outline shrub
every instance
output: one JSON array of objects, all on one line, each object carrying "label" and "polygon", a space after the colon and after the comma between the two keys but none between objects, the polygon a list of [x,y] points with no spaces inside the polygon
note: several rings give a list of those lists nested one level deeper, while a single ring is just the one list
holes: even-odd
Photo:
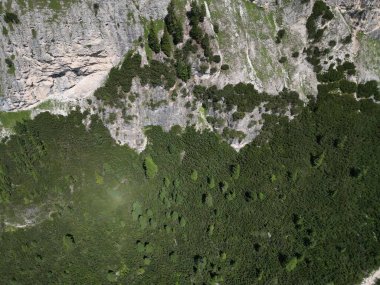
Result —
[{"label": "shrub", "polygon": [[279,62],[283,64],[283,63],[287,62],[287,57],[286,56],[282,56],[279,60]]},{"label": "shrub", "polygon": [[8,68],[12,68],[14,65],[14,64],[11,58],[7,58],[6,57],[5,62]]},{"label": "shrub", "polygon": [[154,178],[158,172],[158,167],[153,160],[151,156],[147,156],[144,161],[144,164],[143,164],[145,172],[147,178],[150,179]]},{"label": "shrub", "polygon": [[200,71],[202,74],[206,74],[207,71],[209,67],[210,66],[206,63],[204,63],[200,65]]},{"label": "shrub", "polygon": [[212,67],[210,70],[210,74],[212,75],[216,73],[217,72],[217,68],[216,67]]},{"label": "shrub", "polygon": [[237,180],[239,178],[240,174],[240,165],[238,164],[234,165],[232,165],[231,168],[231,175],[234,180]]},{"label": "shrub", "polygon": [[344,38],[343,38],[341,42],[344,44],[348,44],[352,42],[352,36],[350,33],[349,35]]},{"label": "shrub", "polygon": [[207,205],[207,206],[211,208],[213,205],[213,199],[210,193],[206,193],[208,194],[204,194],[203,197],[203,203]]},{"label": "shrub", "polygon": [[298,263],[298,259],[295,257],[294,257],[290,259],[286,265],[286,271],[289,272],[293,271],[296,267]]},{"label": "shrub", "polygon": [[197,182],[198,176],[198,172],[195,170],[193,170],[191,174],[191,180],[195,182],[196,180]]},{"label": "shrub", "polygon": [[8,74],[10,74],[14,75],[15,73],[15,66],[11,58],[7,58],[6,57],[5,62],[8,68]]},{"label": "shrub", "polygon": [[345,79],[344,79],[340,81],[339,86],[340,90],[344,93],[346,93],[351,94],[356,92],[357,88],[357,84],[354,82],[349,81]]},{"label": "shrub", "polygon": [[299,56],[299,52],[297,51],[295,52],[293,52],[292,55],[293,58],[298,58]]},{"label": "shrub", "polygon": [[319,29],[315,32],[314,37],[314,42],[316,43],[320,41],[322,39],[324,31],[325,31],[325,28],[321,29]]},{"label": "shrub", "polygon": [[19,18],[18,17],[15,13],[10,12],[6,12],[4,16],[4,21],[9,24],[11,23],[14,24],[19,24],[20,22]]},{"label": "shrub", "polygon": [[175,67],[176,67],[176,73],[178,78],[185,82],[190,79],[191,75],[191,66],[184,61],[180,59],[181,60],[178,60]]},{"label": "shrub", "polygon": [[37,36],[37,31],[34,29],[31,30],[33,39],[35,39]]},{"label": "shrub", "polygon": [[224,64],[221,66],[221,70],[227,71],[228,69],[229,71],[229,67],[230,68],[228,64]]},{"label": "shrub", "polygon": [[285,33],[286,33],[284,29],[280,29],[277,33],[276,39],[276,43],[281,43],[281,41],[285,35]]},{"label": "shrub", "polygon": [[354,64],[354,63],[347,61],[346,60],[343,64],[338,66],[337,69],[341,72],[347,72],[348,75],[354,75],[356,72],[356,68]]},{"label": "shrub", "polygon": [[208,187],[211,189],[215,188],[215,179],[212,177],[208,177],[207,179]]},{"label": "shrub", "polygon": [[94,3],[93,5],[94,13],[95,11],[95,16],[97,16],[99,9],[99,4],[98,3]]},{"label": "shrub", "polygon": [[330,40],[332,41],[328,41],[330,42],[328,43],[330,47],[332,47],[336,46],[336,41],[334,40]]},{"label": "shrub", "polygon": [[216,23],[213,25],[214,31],[217,35],[220,31],[219,25],[220,24]]},{"label": "shrub", "polygon": [[333,82],[341,80],[344,76],[344,74],[342,70],[338,70],[331,67],[330,67],[328,71],[322,74],[318,74],[317,77],[317,79],[321,82]]},{"label": "shrub", "polygon": [[358,86],[357,92],[357,96],[363,98],[368,98],[372,96],[374,96],[375,100],[379,100],[380,94],[377,81],[373,80],[372,80],[365,83],[360,83]]},{"label": "shrub", "polygon": [[237,111],[233,113],[232,116],[234,121],[237,121],[243,119],[245,115],[245,114],[246,113]]},{"label": "shrub", "polygon": [[221,56],[219,55],[215,55],[212,57],[212,61],[216,63],[220,63],[221,61]]}]

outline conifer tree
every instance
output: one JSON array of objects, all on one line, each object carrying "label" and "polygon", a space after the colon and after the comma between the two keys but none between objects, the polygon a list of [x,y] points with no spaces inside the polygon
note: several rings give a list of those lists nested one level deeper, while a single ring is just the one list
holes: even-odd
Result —
[{"label": "conifer tree", "polygon": [[212,55],[212,51],[210,47],[210,42],[209,37],[206,33],[202,39],[201,44],[201,45],[204,50],[204,53],[205,57],[210,58]]},{"label": "conifer tree", "polygon": [[157,33],[156,29],[155,29],[153,21],[151,21],[150,26],[148,37],[148,44],[151,49],[156,53],[159,53],[160,51],[160,44]]},{"label": "conifer tree", "polygon": [[200,22],[204,22],[204,20],[207,15],[206,8],[206,6],[203,2],[200,8],[200,15],[199,20]]},{"label": "conifer tree", "polygon": [[172,53],[172,40],[168,31],[167,27],[165,25],[164,29],[164,33],[163,36],[161,40],[161,49],[167,57],[170,57]]},{"label": "conifer tree", "polygon": [[179,43],[183,42],[184,33],[182,24],[180,20],[178,18],[175,11],[175,4],[173,0],[172,0],[169,5],[167,11],[168,9],[168,13],[165,19],[165,23],[169,33],[173,36],[173,41],[175,45],[179,44]]},{"label": "conifer tree", "polygon": [[193,26],[192,27],[189,34],[191,35],[189,36],[193,39],[199,44],[201,43],[203,36],[203,32],[201,28],[197,25]]}]

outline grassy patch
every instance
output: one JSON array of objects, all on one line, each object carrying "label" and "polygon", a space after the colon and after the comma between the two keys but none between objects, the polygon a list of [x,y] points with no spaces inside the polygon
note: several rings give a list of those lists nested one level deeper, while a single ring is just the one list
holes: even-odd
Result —
[{"label": "grassy patch", "polygon": [[0,121],[3,127],[8,128],[13,128],[16,124],[17,122],[21,122],[25,120],[30,119],[31,112],[29,111],[19,111],[17,112],[0,112]]}]

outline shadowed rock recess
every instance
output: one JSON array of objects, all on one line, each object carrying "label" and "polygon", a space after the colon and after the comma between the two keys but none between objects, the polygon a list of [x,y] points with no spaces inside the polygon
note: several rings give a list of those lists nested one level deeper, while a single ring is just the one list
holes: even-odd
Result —
[{"label": "shadowed rock recess", "polygon": [[380,1],[372,0],[0,0],[0,254],[0,284],[184,284],[241,285],[255,284],[376,285],[380,276],[380,176],[380,103]]}]

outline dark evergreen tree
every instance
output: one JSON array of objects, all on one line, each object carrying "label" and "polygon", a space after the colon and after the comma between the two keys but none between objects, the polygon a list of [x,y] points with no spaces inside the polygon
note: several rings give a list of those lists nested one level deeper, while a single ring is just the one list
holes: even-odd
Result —
[{"label": "dark evergreen tree", "polygon": [[156,29],[155,29],[153,21],[151,21],[149,30],[148,39],[148,44],[151,49],[156,53],[159,53],[160,51],[160,44],[157,33]]},{"label": "dark evergreen tree", "polygon": [[191,27],[192,25],[193,27],[198,25],[200,21],[201,15],[201,10],[196,1],[192,1],[191,6],[191,10],[189,11],[187,16],[188,16],[190,23]]},{"label": "dark evergreen tree", "polygon": [[203,32],[201,28],[197,25],[196,26],[192,26],[192,27],[190,31],[190,37],[195,40],[198,44],[201,44],[202,38],[203,40]]},{"label": "dark evergreen tree", "polygon": [[183,60],[179,59],[181,60],[177,60],[176,67],[176,69],[177,77],[186,82],[186,81],[190,79],[191,72],[191,68],[189,64],[188,64]]},{"label": "dark evergreen tree", "polygon": [[182,28],[182,23],[178,20],[175,24],[175,29],[173,35],[172,33],[173,39],[173,41],[176,45],[183,42],[184,35],[183,26]]},{"label": "dark evergreen tree", "polygon": [[169,5],[167,11],[168,9],[168,13],[165,19],[165,23],[169,33],[173,36],[173,41],[176,45],[182,42],[183,42],[184,33],[183,31],[183,27],[181,22],[178,18],[175,11],[175,4],[173,0],[172,0]]},{"label": "dark evergreen tree", "polygon": [[204,22],[204,20],[207,15],[206,9],[206,5],[203,3],[200,8],[200,19],[199,17],[200,22]]},{"label": "dark evergreen tree", "polygon": [[210,42],[208,34],[205,34],[201,41],[201,45],[204,51],[204,53],[205,57],[210,58],[212,55],[212,51],[210,47]]},{"label": "dark evergreen tree", "polygon": [[172,53],[172,40],[166,26],[165,25],[164,31],[163,38],[162,36],[161,43],[161,49],[164,53],[166,56],[170,57]]},{"label": "dark evergreen tree", "polygon": [[178,20],[176,15],[175,12],[175,5],[173,0],[172,0],[169,5],[167,9],[168,13],[165,18],[165,23],[169,33],[173,35],[175,30],[175,24]]}]

